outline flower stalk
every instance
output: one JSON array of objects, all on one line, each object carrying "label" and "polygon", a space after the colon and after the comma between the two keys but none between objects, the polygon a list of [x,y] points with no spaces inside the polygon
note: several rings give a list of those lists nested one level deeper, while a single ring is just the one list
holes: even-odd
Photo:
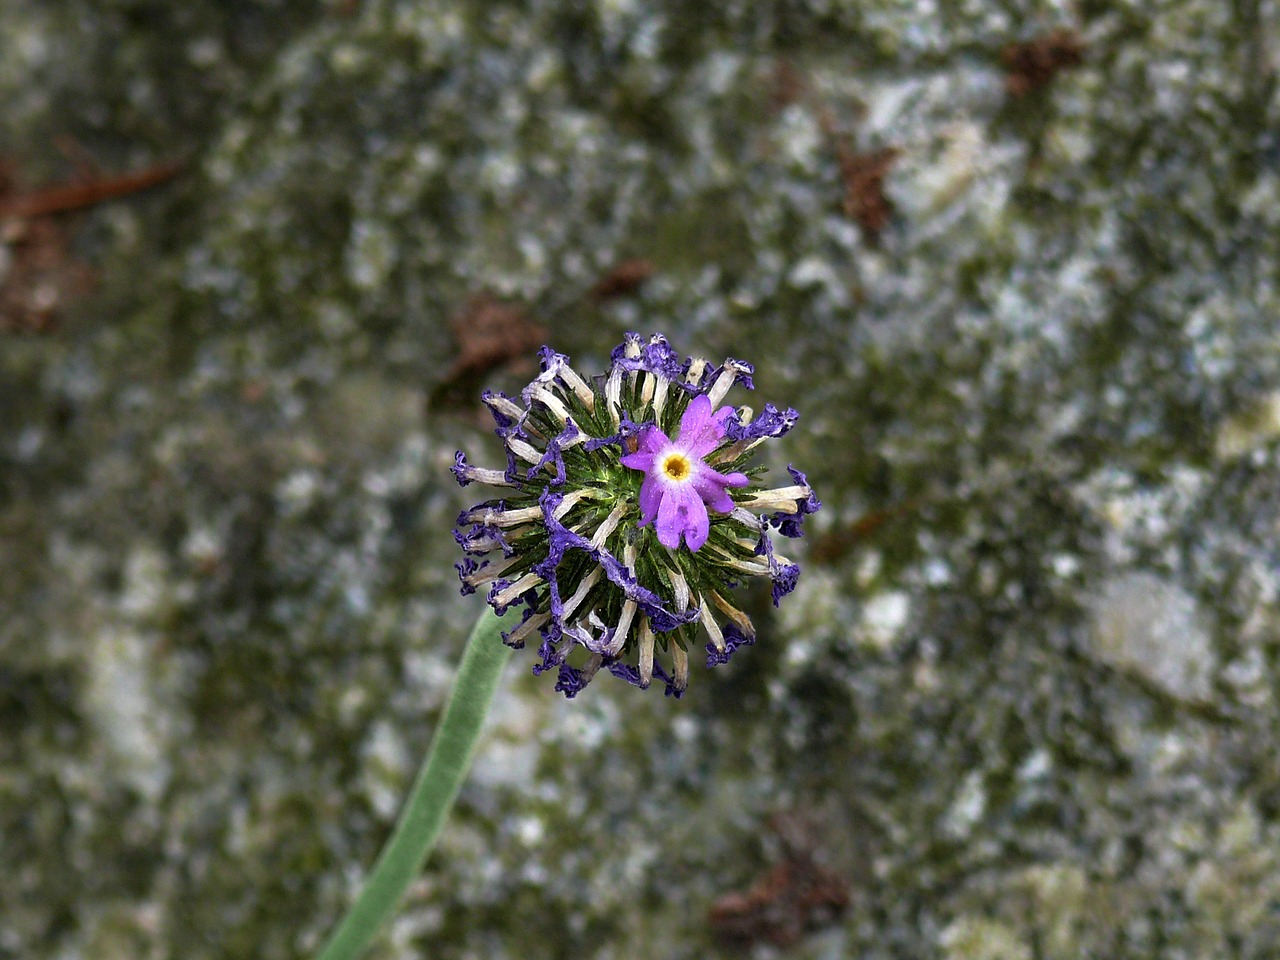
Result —
[{"label": "flower stalk", "polygon": [[430,748],[395,827],[357,897],[318,956],[317,960],[354,960],[362,954],[385,921],[393,913],[406,890],[417,879],[449,813],[472,762],[485,717],[512,651],[500,641],[503,625],[509,629],[513,625],[486,608],[470,634],[453,689]]}]

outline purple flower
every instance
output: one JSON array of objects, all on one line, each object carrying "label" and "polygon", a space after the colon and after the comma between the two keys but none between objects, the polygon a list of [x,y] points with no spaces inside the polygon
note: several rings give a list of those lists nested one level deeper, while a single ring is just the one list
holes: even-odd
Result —
[{"label": "purple flower", "polygon": [[702,461],[725,437],[725,423],[734,416],[734,408],[726,406],[712,414],[710,399],[702,394],[691,402],[682,416],[679,433],[673,443],[657,425],[647,426],[639,435],[637,452],[622,456],[620,461],[624,466],[646,472],[639,497],[642,528],[656,520],[658,540],[669,549],[677,549],[683,536],[689,549],[696,552],[706,543],[710,527],[708,507],[722,513],[731,513],[735,505],[725,488],[746,486],[750,481],[744,473],[721,474]]},{"label": "purple flower", "polygon": [[708,666],[720,665],[757,638],[751,619],[731,601],[738,584],[751,576],[770,580],[775,604],[794,588],[800,567],[775,551],[771,531],[799,537],[803,518],[821,506],[802,472],[789,466],[792,484],[767,489],[759,480],[764,468],[749,463],[757,446],[783,436],[797,421],[796,411],[766,404],[761,414],[720,404],[735,387],[753,389],[751,363],[730,358],[718,367],[701,358],[682,359],[663,336],[627,335],[601,376],[582,377],[567,358],[546,347],[540,353],[541,371],[517,397],[485,391],[482,398],[490,410],[507,461],[505,469],[477,468],[459,452],[451,469],[460,484],[478,483],[504,488],[503,495],[460,513],[455,537],[465,556],[457,567],[464,594],[484,590],[495,611],[523,605],[523,618],[502,637],[512,648],[538,637],[534,674],[553,673],[556,689],[573,698],[602,671],[643,689],[660,680],[668,696],[679,697],[688,685],[691,652],[705,635]]}]

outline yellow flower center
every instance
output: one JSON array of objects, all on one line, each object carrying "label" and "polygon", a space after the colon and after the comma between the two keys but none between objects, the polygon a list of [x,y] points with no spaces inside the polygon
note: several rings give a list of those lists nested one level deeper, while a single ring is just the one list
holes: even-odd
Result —
[{"label": "yellow flower center", "polygon": [[688,478],[691,472],[691,464],[687,456],[679,452],[671,452],[664,457],[661,467],[663,473],[671,480],[682,481]]}]

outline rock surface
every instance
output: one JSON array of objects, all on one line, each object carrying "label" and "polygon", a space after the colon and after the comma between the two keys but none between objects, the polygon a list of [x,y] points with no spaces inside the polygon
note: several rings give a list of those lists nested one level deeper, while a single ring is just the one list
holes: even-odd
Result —
[{"label": "rock surface", "polygon": [[[519,385],[520,365],[464,364],[451,322],[483,295],[513,306],[588,370],[630,329],[665,331],[682,351],[757,360],[755,404],[791,404],[804,420],[784,442],[827,505],[802,547],[802,585],[779,614],[754,596],[763,640],[720,671],[697,671],[682,702],[603,681],[566,703],[517,656],[478,765],[438,852],[373,958],[912,957],[1271,957],[1280,934],[1280,777],[1277,768],[1280,307],[1280,110],[1276,3],[1179,0],[1145,4],[569,0],[243,0],[162,6],[133,0],[9,0],[0,6],[0,152],[20,190],[67,178],[86,155],[110,172],[186,160],[172,184],[61,217],[97,288],[39,331],[0,328],[0,958],[299,958],[311,955],[380,846],[437,718],[477,599],[456,595],[451,519],[471,498],[448,475],[454,449],[493,453],[472,401],[480,385]],[[780,861],[845,879],[848,907],[808,925],[804,897],[758,883]],[[23,243],[15,218],[0,219],[0,286],[13,282]],[[710,923],[713,905],[740,892],[771,919]],[[648,261],[652,277],[601,284],[626,261]],[[809,825],[810,842],[769,828],[780,813]]]}]

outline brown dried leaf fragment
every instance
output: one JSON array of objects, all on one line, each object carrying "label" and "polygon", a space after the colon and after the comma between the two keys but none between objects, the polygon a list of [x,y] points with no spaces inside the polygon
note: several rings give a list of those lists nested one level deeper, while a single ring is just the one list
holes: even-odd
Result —
[{"label": "brown dried leaf fragment", "polygon": [[654,274],[655,266],[651,260],[640,258],[634,258],[620,262],[601,278],[591,289],[590,296],[596,303],[633,293]]},{"label": "brown dried leaf fragment", "polygon": [[849,906],[848,886],[845,880],[818,862],[819,839],[802,819],[781,813],[770,819],[770,829],[783,841],[784,857],[746,891],[725,894],[713,903],[708,913],[708,921],[716,936],[745,945],[765,942],[780,948],[795,944],[807,934],[835,923]]},{"label": "brown dried leaf fragment", "polygon": [[1006,88],[1011,97],[1022,97],[1047,87],[1060,71],[1081,66],[1085,47],[1080,34],[1068,28],[1058,28],[1048,33],[1025,42],[1009,44],[1002,50],[1001,59],[1007,69]]},{"label": "brown dried leaf fragment", "polygon": [[29,220],[14,219],[0,220],[0,332],[46,333],[55,329],[60,314],[70,303],[87,295],[93,289],[94,277],[88,265],[73,257],[70,251],[70,239],[65,228],[51,217],[40,217]]},{"label": "brown dried leaf fragment", "polygon": [[458,355],[433,392],[429,402],[431,407],[463,407],[471,405],[481,382],[491,371],[520,358],[527,364],[527,357],[547,341],[548,329],[530,320],[520,306],[502,301],[488,292],[472,296],[450,322],[458,348]]},{"label": "brown dried leaf fragment", "polygon": [[789,106],[800,101],[808,92],[809,84],[805,75],[789,60],[782,58],[777,61],[768,80],[768,102],[771,112],[777,113]]},{"label": "brown dried leaf fragment", "polygon": [[157,165],[134,173],[100,178],[80,183],[73,183],[43,188],[25,193],[10,192],[0,197],[0,218],[9,217],[29,218],[82,209],[104,201],[136,193],[171,180],[183,169],[184,163],[177,162]]},{"label": "brown dried leaf fragment", "polygon": [[889,147],[866,153],[855,153],[843,148],[839,151],[839,165],[845,188],[843,205],[846,215],[857,222],[873,243],[888,225],[893,213],[893,205],[884,192],[884,181],[901,152],[898,148]]},{"label": "brown dried leaf fragment", "polygon": [[810,551],[810,558],[818,564],[833,564],[842,559],[860,543],[874,534],[887,523],[901,518],[916,510],[918,506],[917,501],[908,501],[895,507],[869,512],[848,525],[835,529],[816,539]]},{"label": "brown dried leaf fragment", "polygon": [[[183,168],[181,163],[160,164],[134,173],[105,177],[91,176],[80,181],[22,191],[16,188],[16,170],[11,163],[0,162],[0,332],[46,332],[55,328],[59,314],[72,302],[91,292],[95,278],[88,266],[71,254],[71,229],[55,215],[82,210],[101,202],[135,193],[170,180]],[[63,150],[76,152],[74,163],[83,174],[89,170],[92,162],[69,140]]]}]

